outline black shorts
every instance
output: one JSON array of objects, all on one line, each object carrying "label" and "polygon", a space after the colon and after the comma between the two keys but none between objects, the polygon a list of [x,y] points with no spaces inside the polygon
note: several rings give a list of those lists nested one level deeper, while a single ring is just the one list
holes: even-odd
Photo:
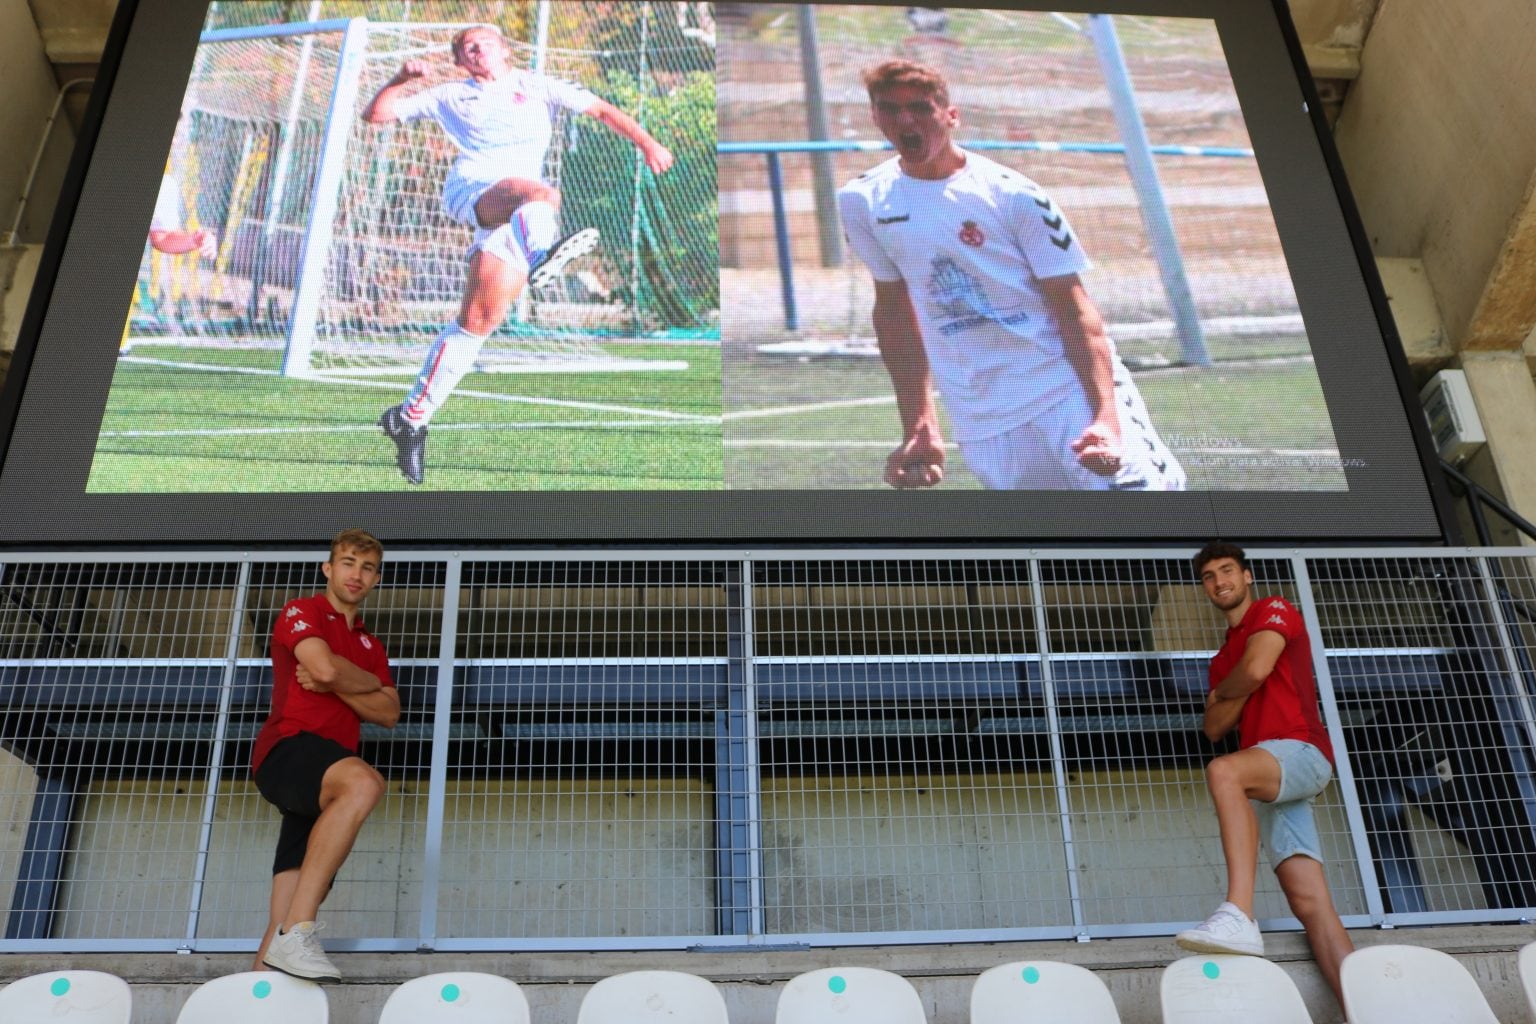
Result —
[{"label": "black shorts", "polygon": [[253,777],[260,794],[281,812],[282,820],[273,866],[273,875],[302,866],[310,833],[321,811],[319,801],[324,775],[333,764],[358,755],[335,741],[309,732],[301,732],[279,742],[270,750]]}]

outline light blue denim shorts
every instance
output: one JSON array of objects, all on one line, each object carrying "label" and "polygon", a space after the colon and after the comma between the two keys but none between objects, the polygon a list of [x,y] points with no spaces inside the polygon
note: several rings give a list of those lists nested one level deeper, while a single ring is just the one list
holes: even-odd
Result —
[{"label": "light blue denim shorts", "polygon": [[1321,751],[1311,744],[1295,739],[1264,740],[1256,744],[1276,758],[1281,770],[1279,793],[1273,802],[1252,801],[1258,821],[1261,838],[1273,868],[1298,853],[1321,863],[1323,859],[1313,808],[1313,800],[1326,787],[1332,776],[1332,767]]}]

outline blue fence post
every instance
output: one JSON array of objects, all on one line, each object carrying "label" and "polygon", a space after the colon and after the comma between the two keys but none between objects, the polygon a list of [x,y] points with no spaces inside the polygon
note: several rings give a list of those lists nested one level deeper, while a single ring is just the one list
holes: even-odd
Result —
[{"label": "blue fence post", "polygon": [[782,172],[778,153],[770,151],[766,154],[775,226],[776,244],[786,328],[791,331],[799,330],[798,315],[795,301],[790,243],[783,192]]}]

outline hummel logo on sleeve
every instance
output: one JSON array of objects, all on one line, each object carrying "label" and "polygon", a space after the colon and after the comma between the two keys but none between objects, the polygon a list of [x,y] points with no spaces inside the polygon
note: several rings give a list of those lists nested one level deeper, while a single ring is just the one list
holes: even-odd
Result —
[{"label": "hummel logo on sleeve", "polygon": [[896,215],[888,217],[877,217],[875,222],[879,225],[887,225],[895,223],[906,222],[910,220],[910,214],[904,214],[902,215]]},{"label": "hummel logo on sleeve", "polygon": [[1070,247],[1072,243],[1072,237],[1069,231],[1060,237],[1051,236],[1052,243],[1064,251]]},{"label": "hummel logo on sleeve", "polygon": [[1050,230],[1055,231],[1061,228],[1063,221],[1062,215],[1058,213],[1054,218],[1050,218],[1042,216],[1042,220]]}]

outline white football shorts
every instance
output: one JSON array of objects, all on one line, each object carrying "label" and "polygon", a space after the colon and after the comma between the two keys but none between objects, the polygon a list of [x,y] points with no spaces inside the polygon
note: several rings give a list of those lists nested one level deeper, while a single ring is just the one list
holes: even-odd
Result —
[{"label": "white football shorts", "polygon": [[1092,411],[1082,390],[1076,389],[1028,422],[1003,434],[961,445],[965,462],[989,490],[1093,490],[1182,491],[1188,482],[1182,466],[1158,436],[1138,389],[1119,359],[1115,359],[1115,396],[1122,437],[1122,466],[1114,476],[1100,476],[1081,465],[1070,447],[1092,420]]}]

